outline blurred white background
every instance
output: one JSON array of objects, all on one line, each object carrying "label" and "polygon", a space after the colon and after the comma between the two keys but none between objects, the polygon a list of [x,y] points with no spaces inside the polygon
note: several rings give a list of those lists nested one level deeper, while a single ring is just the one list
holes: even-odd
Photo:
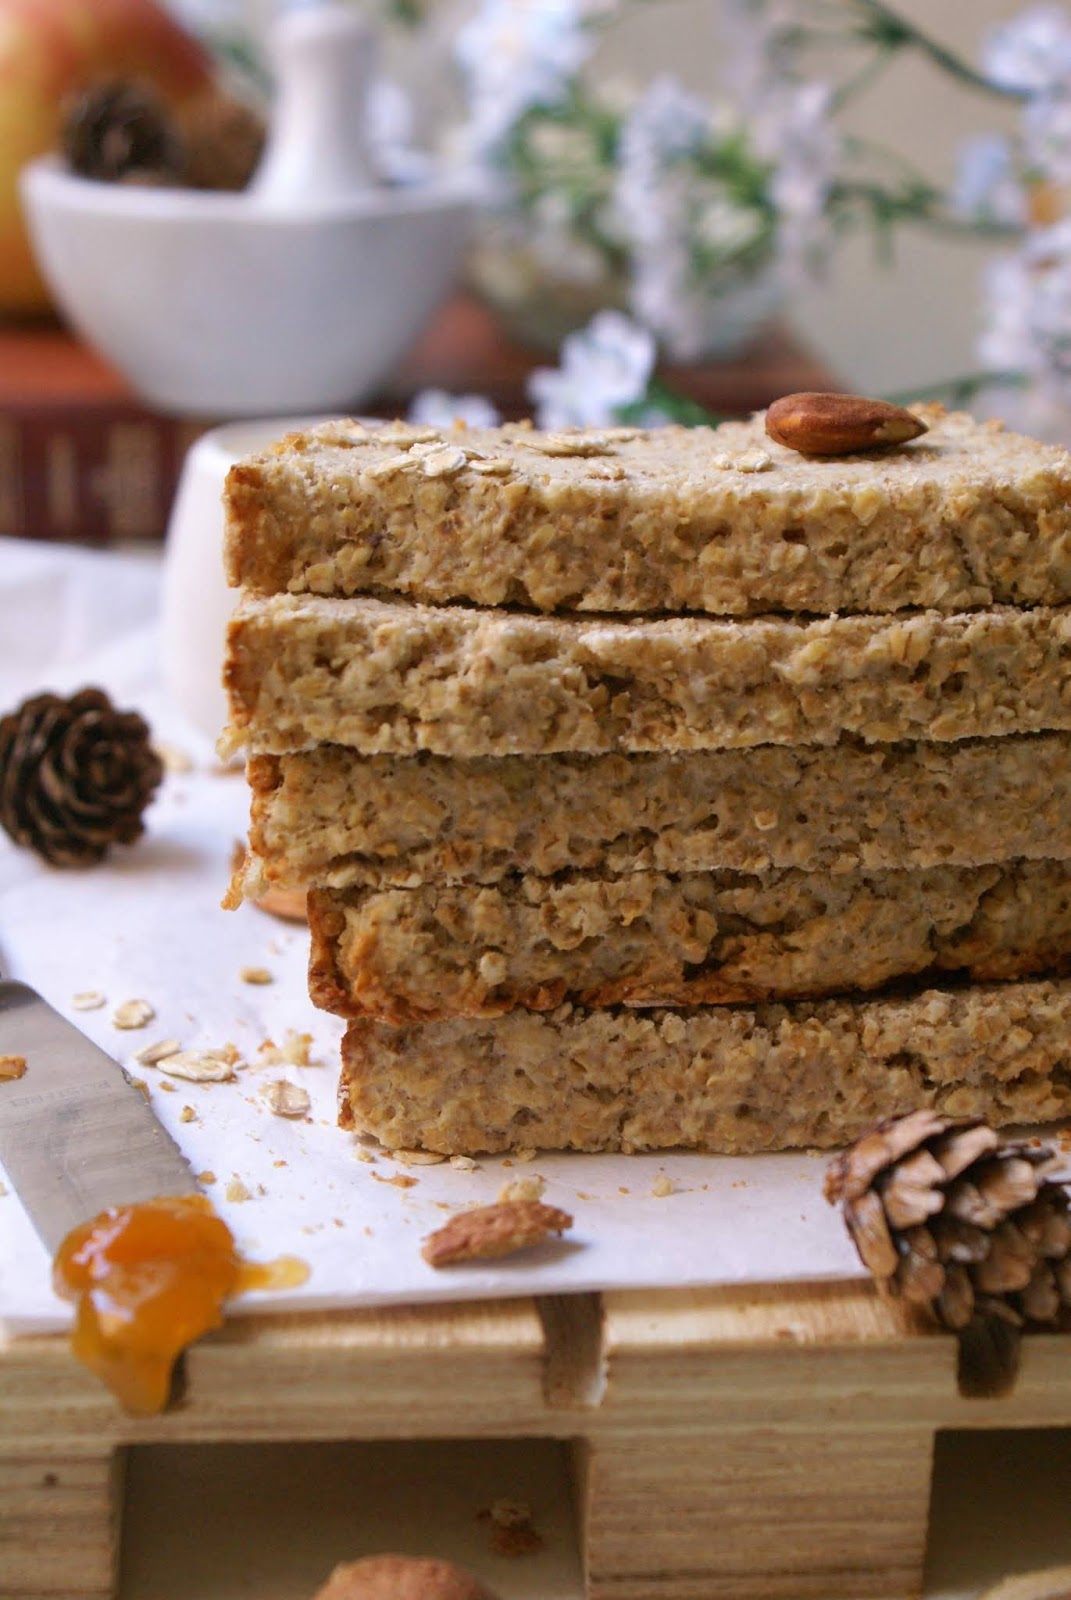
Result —
[{"label": "blurred white background", "polygon": [[[977,368],[974,346],[979,327],[978,277],[990,250],[980,243],[923,236],[907,227],[899,229],[892,266],[877,262],[871,241],[858,237],[841,248],[826,280],[800,294],[790,317],[801,335],[847,385],[876,392],[898,391],[954,377]],[[1007,129],[1014,114],[991,97],[962,90],[916,56],[907,55],[855,104],[844,126],[895,148],[940,184],[951,181],[959,141],[974,132]],[[660,68],[675,72],[688,87],[710,93],[720,85],[719,0],[659,0],[659,4],[637,4],[619,25],[598,62],[608,76],[646,79]],[[900,12],[974,62],[988,29],[1019,14],[1024,7],[1013,0],[897,0]],[[240,16],[261,28],[274,11],[276,0],[169,0],[175,9],[198,18]],[[444,32],[467,11],[465,0],[433,0],[424,8]],[[431,100],[447,92],[444,82],[428,82],[426,68],[420,92]]]}]

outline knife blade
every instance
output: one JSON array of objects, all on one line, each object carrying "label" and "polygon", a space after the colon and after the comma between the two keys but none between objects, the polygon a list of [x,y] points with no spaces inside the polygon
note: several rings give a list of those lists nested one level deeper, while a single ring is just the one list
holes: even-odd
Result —
[{"label": "knife blade", "polygon": [[21,1078],[0,1084],[0,1159],[38,1235],[53,1256],[69,1231],[113,1206],[200,1192],[192,1173],[177,1144],[157,1120],[146,1099],[123,1068],[24,983],[0,979],[0,1052],[24,1057],[28,1068]]}]

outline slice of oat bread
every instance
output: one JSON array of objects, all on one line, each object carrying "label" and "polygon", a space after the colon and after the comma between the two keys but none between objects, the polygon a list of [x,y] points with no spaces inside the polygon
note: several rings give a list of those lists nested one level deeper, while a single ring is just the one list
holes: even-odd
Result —
[{"label": "slice of oat bread", "polygon": [[925,437],[885,454],[815,460],[783,448],[765,437],[762,417],[717,428],[616,429],[547,435],[516,424],[493,430],[438,430],[394,424],[376,430],[347,420],[319,425],[233,467],[227,482],[227,564],[230,581],[260,593],[401,594],[432,604],[458,599],[552,610],[631,612],[694,610],[727,615],[888,611],[922,607],[952,612],[998,604],[1059,604],[1071,599],[1071,455],[931,405],[916,408],[931,427]]},{"label": "slice of oat bread", "polygon": [[850,734],[870,743],[958,739],[1071,728],[1071,610],[1005,608],[948,616],[933,611],[904,616],[834,617],[813,622],[774,617],[742,622],[695,617],[637,621],[544,617],[481,609],[278,595],[241,601],[230,624],[225,672],[232,721],[220,749],[280,753],[333,741],[373,754],[411,754],[423,750],[450,756],[729,749],[763,745],[829,745]]},{"label": "slice of oat bread", "polygon": [[1071,971],[1071,863],[1038,862],[829,876],[818,872],[668,874],[644,871],[614,878],[579,873],[554,881],[527,874],[488,886],[463,885],[360,891],[313,890],[309,896],[311,999],[321,1007],[347,1017],[370,1016],[395,1023],[496,1015],[517,1007],[545,1011],[568,1001],[586,1006],[689,1006],[817,996],[878,989],[899,978],[960,972],[980,981]]},{"label": "slice of oat bread", "polygon": [[929,990],[904,995],[687,1010],[579,1009],[566,1005],[549,1014],[516,1010],[491,1020],[460,1019],[402,1027],[371,1021],[351,1022],[342,1045],[341,1121],[396,1149],[426,1149],[449,1155],[503,1152],[515,1147],[626,1151],[680,1147],[730,1154],[844,1143],[875,1120],[927,1105],[953,1116],[981,1115],[996,1125],[1046,1122],[1071,1115],[1071,979]]},{"label": "slice of oat bread", "polygon": [[793,867],[828,873],[1071,856],[1071,734],[1053,733],[941,744],[859,745],[635,755],[446,758],[367,756],[334,744],[284,756],[253,756],[246,770],[252,793],[249,845],[237,891],[257,898],[270,888],[412,886],[426,881],[491,883],[518,871],[547,875],[573,868],[613,874],[645,870],[688,872],[725,868],[752,873]]}]

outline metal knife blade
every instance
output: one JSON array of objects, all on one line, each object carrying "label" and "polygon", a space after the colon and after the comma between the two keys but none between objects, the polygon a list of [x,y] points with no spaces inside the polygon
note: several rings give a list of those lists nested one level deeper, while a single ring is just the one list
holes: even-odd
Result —
[{"label": "metal knife blade", "polygon": [[36,1230],[52,1255],[72,1229],[110,1207],[163,1196],[197,1193],[197,1184],[178,1146],[154,1116],[145,1098],[118,1064],[23,982],[0,981],[0,1052],[25,1057],[28,1068],[22,1078],[0,1084],[0,1159]]}]

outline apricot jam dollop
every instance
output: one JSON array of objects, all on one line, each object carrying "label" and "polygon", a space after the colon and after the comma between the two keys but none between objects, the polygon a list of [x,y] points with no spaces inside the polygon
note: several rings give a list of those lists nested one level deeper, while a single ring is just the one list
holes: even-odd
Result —
[{"label": "apricot jam dollop", "polygon": [[128,1412],[148,1415],[166,1408],[174,1363],[189,1344],[223,1322],[222,1304],[239,1286],[241,1266],[231,1231],[203,1195],[161,1198],[110,1209],[72,1231],[59,1248],[52,1268],[55,1292],[76,1305],[76,1319],[71,1341],[73,1353],[106,1383]]}]

